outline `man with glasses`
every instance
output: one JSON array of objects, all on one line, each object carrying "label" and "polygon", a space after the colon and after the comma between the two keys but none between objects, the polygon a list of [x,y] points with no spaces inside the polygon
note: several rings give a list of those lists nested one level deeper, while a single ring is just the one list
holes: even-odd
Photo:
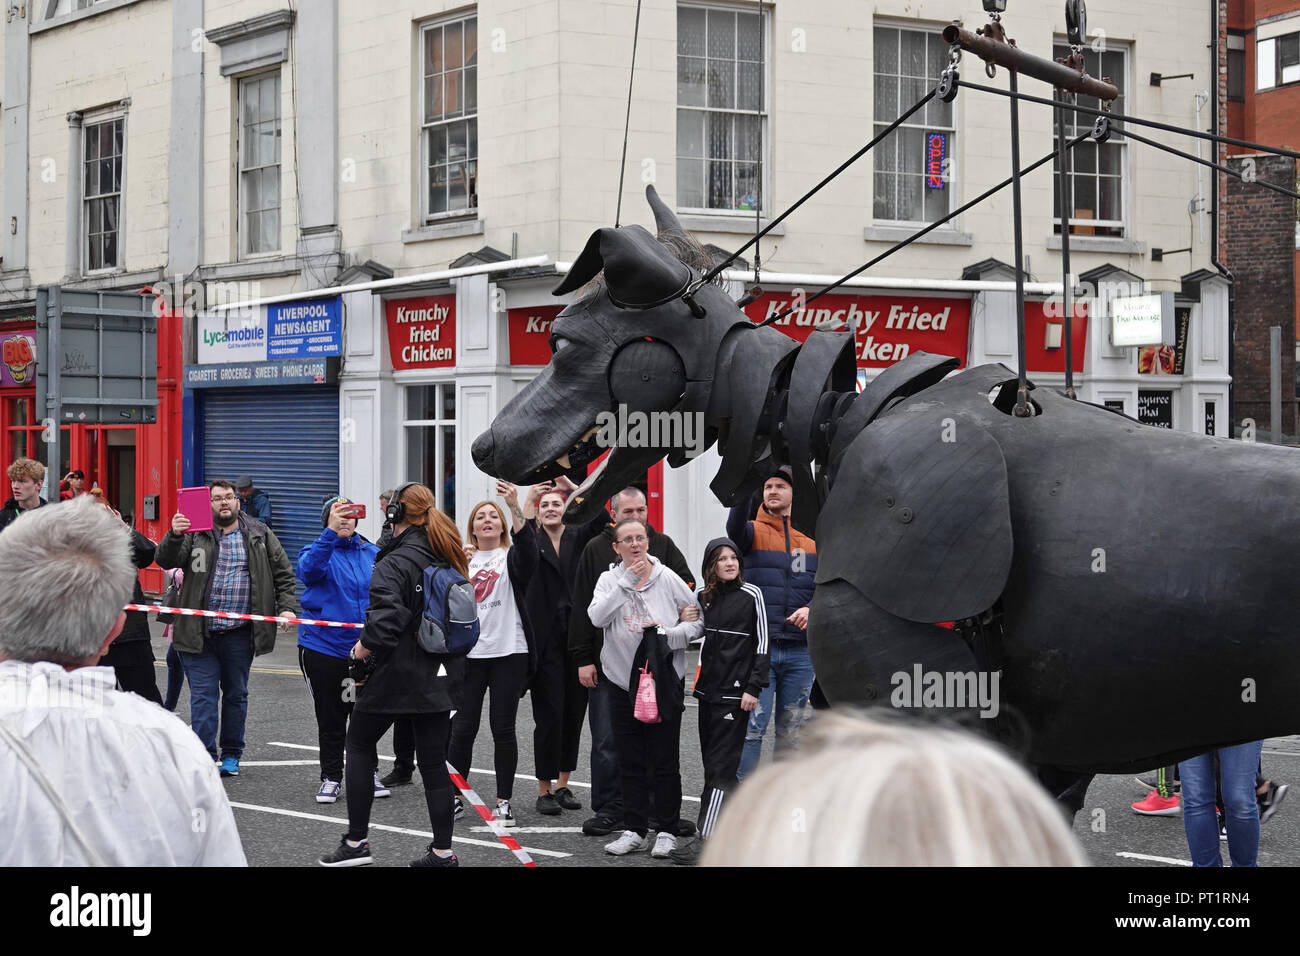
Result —
[{"label": "man with glasses", "polygon": [[[243,514],[234,484],[220,479],[210,484],[213,531],[189,532],[190,520],[178,512],[157,548],[155,559],[160,567],[184,570],[179,606],[199,609],[290,618],[297,616],[294,569],[273,531]],[[248,680],[253,657],[273,651],[277,629],[287,629],[288,620],[278,624],[186,615],[176,617],[173,639],[191,689],[191,727],[215,761],[219,761],[221,776],[237,776],[244,746]]]},{"label": "man with glasses", "polygon": [[[620,764],[614,738],[611,692],[617,691],[601,671],[599,662],[604,638],[603,629],[594,626],[586,612],[600,576],[620,563],[615,547],[614,527],[617,521],[635,519],[643,523],[648,541],[647,552],[670,569],[694,591],[695,580],[684,557],[670,537],[657,531],[647,523],[648,509],[646,495],[636,487],[628,487],[611,499],[614,518],[602,533],[589,541],[580,557],[573,587],[568,648],[572,666],[578,667],[579,682],[589,690],[589,721],[592,739],[591,758],[593,816],[583,823],[583,832],[588,835],[603,836],[623,830],[623,799]],[[687,821],[676,821],[677,835],[690,836],[695,827]],[[675,822],[654,820],[650,823],[655,830],[669,829]]]}]

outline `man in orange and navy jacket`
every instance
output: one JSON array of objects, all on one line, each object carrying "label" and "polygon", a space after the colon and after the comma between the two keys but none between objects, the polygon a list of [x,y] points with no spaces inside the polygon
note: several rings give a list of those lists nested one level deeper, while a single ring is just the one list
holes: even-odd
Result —
[{"label": "man in orange and navy jacket", "polygon": [[817,566],[816,542],[790,525],[793,490],[789,465],[779,467],[764,482],[761,503],[755,508],[753,501],[732,507],[727,524],[728,536],[740,547],[746,582],[757,585],[763,593],[769,623],[770,671],[769,683],[760,696],[758,705],[751,714],[738,776],[741,780],[757,767],[768,722],[774,710],[777,715],[773,756],[780,757],[796,745],[798,732],[805,717],[815,677],[807,646],[806,631]]}]

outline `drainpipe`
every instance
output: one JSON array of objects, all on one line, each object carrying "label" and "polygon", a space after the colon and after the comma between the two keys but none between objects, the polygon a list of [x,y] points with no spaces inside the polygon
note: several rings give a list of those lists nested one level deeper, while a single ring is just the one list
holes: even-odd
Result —
[{"label": "drainpipe", "polygon": [[[1229,437],[1233,437],[1236,425],[1235,404],[1235,325],[1236,321],[1235,298],[1235,279],[1232,273],[1218,258],[1220,207],[1220,174],[1216,173],[1213,178],[1214,192],[1214,203],[1212,219],[1212,247],[1211,262],[1220,274],[1229,281],[1228,306],[1228,329],[1229,335],[1228,362],[1229,387],[1228,404]],[[1210,75],[1212,133],[1216,136],[1220,135],[1219,118],[1219,0],[1211,0],[1212,12],[1211,68]],[[1219,156],[1220,144],[1215,141],[1216,162]]]}]

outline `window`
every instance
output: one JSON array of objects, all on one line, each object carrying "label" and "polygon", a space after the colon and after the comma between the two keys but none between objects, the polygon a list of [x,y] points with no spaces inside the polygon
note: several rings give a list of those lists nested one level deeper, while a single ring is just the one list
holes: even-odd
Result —
[{"label": "window", "polygon": [[[1125,235],[1125,187],[1127,156],[1121,125],[1112,120],[1110,139],[1101,145],[1085,139],[1070,152],[1072,212],[1070,218],[1070,233],[1076,235],[1119,238]],[[1118,88],[1119,94],[1110,109],[1118,113],[1125,112],[1127,52],[1108,43],[1104,53],[1086,48],[1082,51],[1087,72],[1090,76],[1108,78]],[[1093,115],[1067,110],[1065,116],[1065,134],[1069,140],[1091,129],[1096,119]],[[1095,109],[1101,108],[1099,99],[1079,95],[1078,105]],[[1059,43],[1054,46],[1053,57],[1060,59],[1070,55],[1069,46]],[[1053,218],[1060,218],[1059,191],[1053,187]],[[1053,121],[1053,170],[1057,170],[1055,128]],[[1059,225],[1054,224],[1054,231],[1059,233]]]},{"label": "window", "polygon": [[405,389],[406,413],[404,425],[406,444],[406,475],[426,485],[434,491],[439,508],[455,521],[455,383],[413,386]]},{"label": "window", "polygon": [[1287,84],[1300,82],[1300,31],[1262,40],[1257,43],[1257,90],[1263,90]]},{"label": "window", "polygon": [[123,160],[123,118],[117,118],[84,126],[83,196],[86,236],[84,268],[88,272],[118,268],[120,264],[120,247],[119,238]]},{"label": "window", "polygon": [[677,21],[677,206],[689,209],[754,211],[763,205],[762,171],[766,126],[764,65],[771,60],[766,54],[763,14],[718,7],[680,6]]},{"label": "window", "polygon": [[[928,224],[947,215],[951,208],[952,180],[950,173],[954,131],[952,104],[934,99],[873,149],[873,220]],[[873,29],[874,89],[873,118],[876,136],[933,88],[948,61],[948,48],[939,34],[888,27],[877,27]]]},{"label": "window", "polygon": [[238,92],[240,121],[238,142],[239,166],[240,240],[242,254],[252,255],[278,251],[280,247],[281,116],[280,109],[280,73],[276,72],[240,79]]},{"label": "window", "polygon": [[425,221],[453,214],[463,214],[477,209],[477,42],[476,17],[470,16],[425,27],[422,32],[422,85],[421,96],[423,181],[425,194],[423,216]]},{"label": "window", "polygon": [[1227,97],[1230,102],[1243,102],[1245,89],[1245,39],[1244,35],[1230,31],[1227,37],[1226,61],[1227,69]]}]

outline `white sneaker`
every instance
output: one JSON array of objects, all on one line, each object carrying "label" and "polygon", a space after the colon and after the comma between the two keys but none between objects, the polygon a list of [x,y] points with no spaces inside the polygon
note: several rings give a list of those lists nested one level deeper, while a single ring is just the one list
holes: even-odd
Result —
[{"label": "white sneaker", "polygon": [[511,828],[517,826],[517,822],[511,813],[511,808],[508,800],[499,800],[495,809],[495,815],[497,819],[504,827]]},{"label": "white sneaker", "polygon": [[634,831],[624,830],[617,840],[604,846],[605,851],[613,855],[626,855],[633,852],[643,852],[651,848],[651,840],[649,836],[641,837]]},{"label": "white sneaker", "polygon": [[677,848],[677,839],[675,835],[669,832],[661,831],[657,835],[651,854],[652,858],[663,859],[669,858],[669,854]]}]

